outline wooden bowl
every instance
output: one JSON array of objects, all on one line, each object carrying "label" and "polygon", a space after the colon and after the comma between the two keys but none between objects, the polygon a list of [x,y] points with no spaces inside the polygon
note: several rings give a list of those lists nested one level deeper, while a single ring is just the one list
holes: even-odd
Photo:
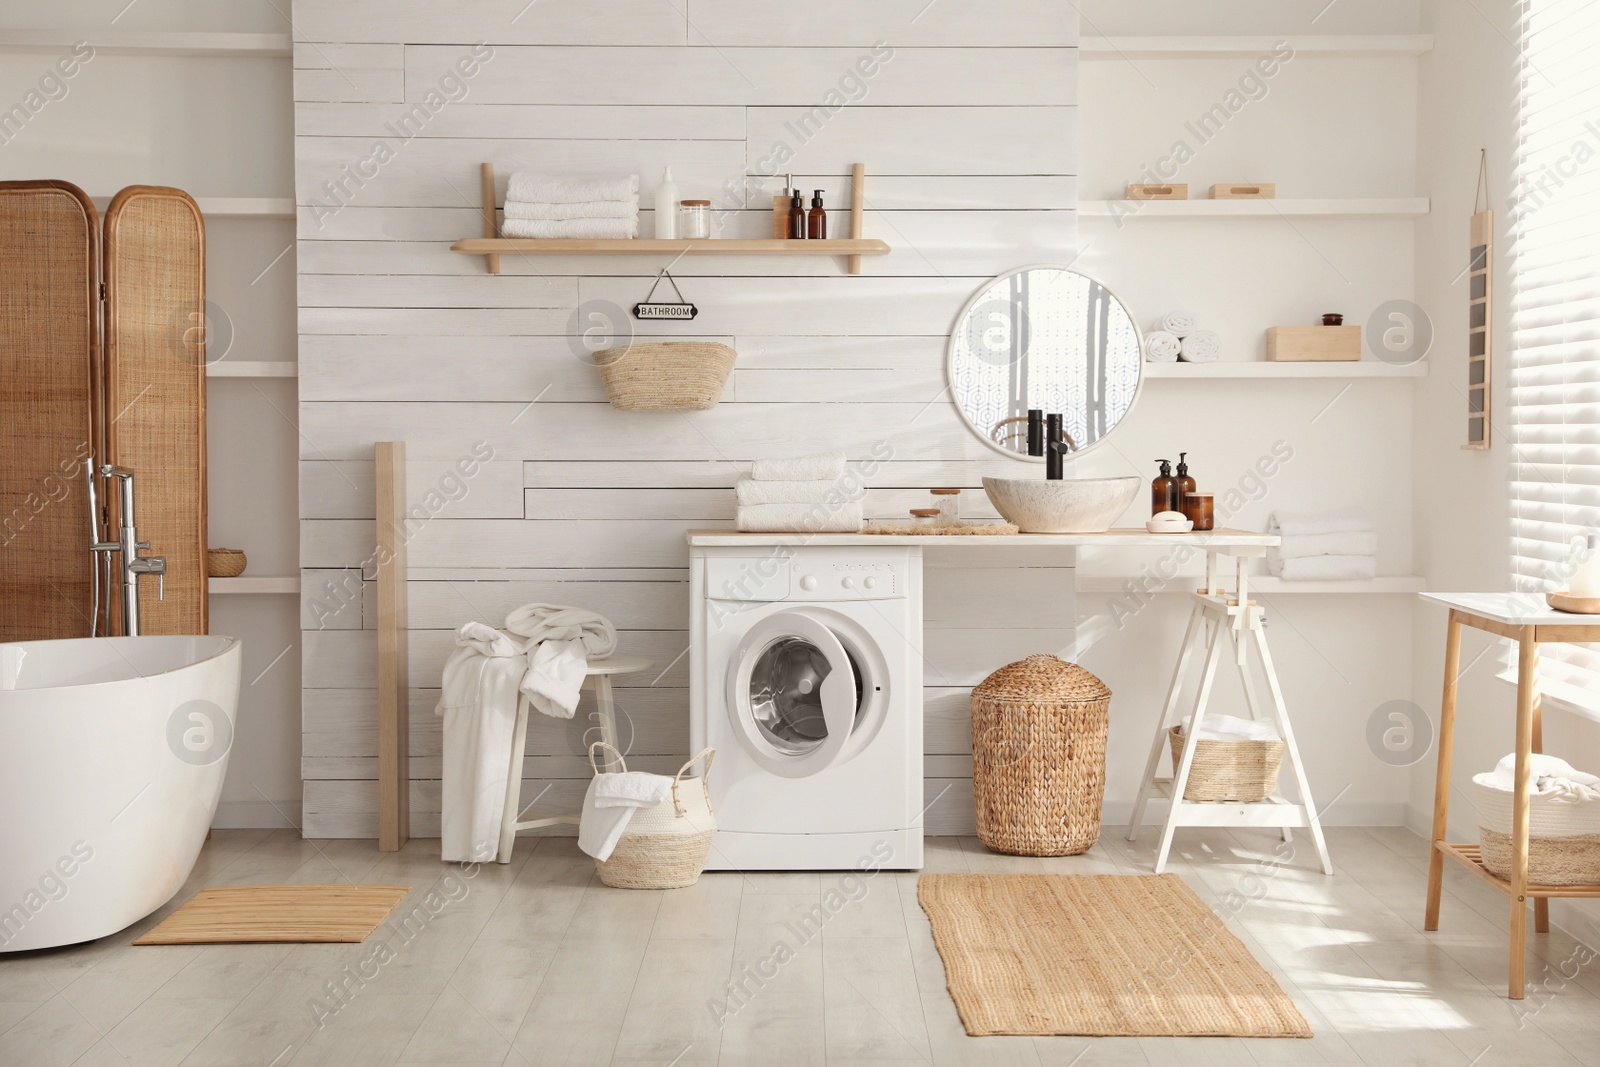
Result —
[{"label": "wooden bowl", "polygon": [[1600,598],[1584,598],[1574,597],[1565,592],[1547,592],[1546,597],[1547,604],[1553,609],[1564,612],[1586,615],[1600,615]]},{"label": "wooden bowl", "polygon": [[231,548],[210,548],[207,554],[207,572],[209,577],[229,578],[238,576],[244,572],[247,564],[247,558],[243,550]]}]

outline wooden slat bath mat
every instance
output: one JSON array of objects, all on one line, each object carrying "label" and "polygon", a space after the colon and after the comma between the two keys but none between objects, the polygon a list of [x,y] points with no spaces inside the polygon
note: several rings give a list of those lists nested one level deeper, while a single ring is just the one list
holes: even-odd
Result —
[{"label": "wooden slat bath mat", "polygon": [[224,887],[204,889],[133,944],[138,945],[270,942],[364,942],[409,891],[409,885],[293,884],[283,885]]},{"label": "wooden slat bath mat", "polygon": [[1178,876],[1094,876],[939,874],[921,876],[917,893],[946,969],[947,984],[968,1035],[1311,1037],[1311,1030],[1290,999],[1223,923]]}]

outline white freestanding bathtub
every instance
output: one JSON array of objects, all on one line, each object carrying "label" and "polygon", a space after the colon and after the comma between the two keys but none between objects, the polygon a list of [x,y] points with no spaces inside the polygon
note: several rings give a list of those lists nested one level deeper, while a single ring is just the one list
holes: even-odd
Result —
[{"label": "white freestanding bathtub", "polygon": [[210,826],[227,766],[239,693],[242,643],[236,638],[213,636],[152,636],[57,640],[0,645],[0,953],[84,942],[122,930],[167,902],[188,877]]}]

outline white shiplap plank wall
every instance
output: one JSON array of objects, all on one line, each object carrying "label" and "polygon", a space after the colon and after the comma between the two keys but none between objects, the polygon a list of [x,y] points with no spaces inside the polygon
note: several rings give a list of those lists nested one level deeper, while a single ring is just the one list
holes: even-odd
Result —
[{"label": "white shiplap plank wall", "polygon": [[[972,486],[1007,467],[968,435],[943,393],[943,340],[960,305],[987,276],[1023,263],[1070,260],[1077,242],[1077,24],[1071,8],[1048,0],[928,4],[923,0],[828,0],[799,7],[770,0],[581,0],[491,11],[408,0],[296,0],[294,7],[300,350],[305,829],[309,837],[375,834],[375,638],[354,577],[373,550],[371,443],[407,441],[411,500],[437,502],[410,542],[413,831],[437,833],[440,735],[432,710],[453,627],[472,618],[498,624],[508,608],[533,599],[591,605],[617,621],[625,650],[653,657],[659,668],[619,691],[638,766],[667,770],[686,750],[688,591],[683,531],[731,519],[733,480],[751,458],[830,445],[864,457],[882,439],[895,453],[872,480],[869,512],[900,514],[933,485]],[[833,258],[688,258],[673,266],[702,312],[694,324],[652,324],[650,336],[718,338],[737,347],[741,360],[718,408],[686,416],[617,413],[569,335],[586,308],[632,305],[664,262],[650,257],[505,257],[499,278],[447,245],[479,233],[478,164],[496,163],[500,195],[515,168],[573,175],[638,172],[648,236],[655,179],[670,164],[683,194],[710,196],[720,214],[720,236],[767,236],[775,145],[793,150],[775,170],[826,193],[834,233],[848,233],[848,164],[867,164],[865,232],[895,247],[851,278]],[[936,833],[971,826],[966,691],[994,665],[1065,640],[1071,611],[1033,610],[1022,623],[1010,604],[1039,585],[1041,572],[930,570],[926,728],[930,798],[954,783],[928,817]],[[572,807],[580,796],[586,707],[573,723],[537,722],[530,731],[525,778],[553,784],[546,802]],[[439,88],[451,99],[406,139],[391,129]],[[496,458],[469,480],[451,470],[478,440],[491,442]],[[470,78],[442,82],[480,40],[495,50]],[[841,86],[851,101],[833,114],[813,110]],[[853,74],[881,41],[872,77]],[[365,164],[380,140],[391,150],[381,165]]]}]

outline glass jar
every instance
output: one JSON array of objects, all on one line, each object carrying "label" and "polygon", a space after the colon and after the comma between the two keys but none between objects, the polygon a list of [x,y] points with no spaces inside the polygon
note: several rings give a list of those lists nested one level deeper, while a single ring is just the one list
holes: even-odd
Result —
[{"label": "glass jar", "polygon": [[679,230],[679,237],[685,239],[708,239],[710,235],[710,200],[693,199],[681,201],[678,214]]},{"label": "glass jar", "polygon": [[920,533],[929,531],[938,525],[939,509],[935,508],[910,509],[911,523],[915,530]]},{"label": "glass jar", "polygon": [[1183,498],[1183,514],[1191,520],[1195,531],[1209,531],[1214,529],[1214,494],[1190,493]]},{"label": "glass jar", "polygon": [[955,526],[960,524],[960,489],[931,489],[932,505],[938,512],[936,523],[941,526]]}]

